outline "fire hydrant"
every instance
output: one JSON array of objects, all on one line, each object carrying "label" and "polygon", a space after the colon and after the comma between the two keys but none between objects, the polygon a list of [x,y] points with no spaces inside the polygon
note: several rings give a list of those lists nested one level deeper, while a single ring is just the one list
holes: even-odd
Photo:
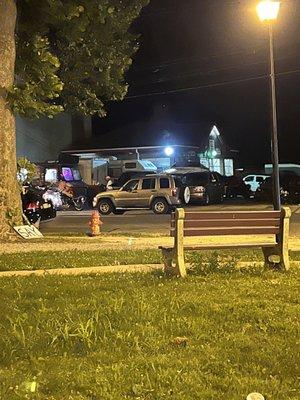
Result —
[{"label": "fire hydrant", "polygon": [[92,214],[91,219],[89,223],[89,225],[91,229],[91,236],[99,236],[100,234],[100,228],[103,223],[100,218],[100,216],[99,212],[95,211]]}]

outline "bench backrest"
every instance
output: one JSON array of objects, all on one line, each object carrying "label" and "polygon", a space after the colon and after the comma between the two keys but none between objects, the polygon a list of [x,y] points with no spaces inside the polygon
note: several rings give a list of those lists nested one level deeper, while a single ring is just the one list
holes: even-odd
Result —
[{"label": "bench backrest", "polygon": [[176,234],[179,224],[183,224],[183,236],[201,236],[224,235],[245,235],[268,234],[278,235],[280,231],[280,224],[282,217],[282,211],[220,211],[213,212],[207,211],[201,212],[186,211],[183,209],[177,209],[175,213],[172,213],[171,222],[171,229],[170,233],[173,238]]}]

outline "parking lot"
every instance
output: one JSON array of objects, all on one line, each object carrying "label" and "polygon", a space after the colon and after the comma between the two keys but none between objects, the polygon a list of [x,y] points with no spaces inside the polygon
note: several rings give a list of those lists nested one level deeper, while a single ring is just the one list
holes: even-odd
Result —
[{"label": "parking lot", "polygon": [[[100,216],[103,222],[102,231],[109,233],[118,233],[122,234],[127,233],[156,234],[168,234],[170,219],[170,215],[155,215],[152,211],[144,210],[127,211],[124,215],[118,215]],[[81,212],[75,211],[71,211],[59,212],[56,219],[41,224],[41,229],[43,233],[77,233],[82,234],[89,231],[89,221],[93,210],[86,210]],[[252,201],[245,201],[241,199],[227,201],[220,205],[200,206],[189,206],[188,209],[192,209],[196,211],[241,210],[265,210],[272,209],[272,206],[267,204],[258,204]],[[292,211],[290,234],[294,236],[300,235],[300,205],[294,205],[290,207]]]}]

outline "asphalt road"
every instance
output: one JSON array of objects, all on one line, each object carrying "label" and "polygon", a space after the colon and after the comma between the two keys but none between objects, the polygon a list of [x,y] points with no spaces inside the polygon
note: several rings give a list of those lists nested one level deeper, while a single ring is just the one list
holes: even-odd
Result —
[{"label": "asphalt road", "polygon": [[[169,230],[170,219],[170,215],[155,215],[152,211],[144,210],[136,210],[127,212],[123,215],[117,215],[101,216],[103,223],[102,228],[102,232],[126,234],[131,233],[168,234]],[[89,231],[89,221],[93,210],[81,211],[83,212],[69,211],[59,212],[55,220],[43,222],[40,228],[43,233],[79,233],[81,234]],[[271,206],[238,200],[236,201],[226,202],[221,205],[201,206],[192,206],[187,209],[196,211],[203,210],[207,211],[230,210],[267,210],[272,208]],[[292,236],[300,236],[300,205],[298,206],[291,206],[292,212],[290,232]]]}]

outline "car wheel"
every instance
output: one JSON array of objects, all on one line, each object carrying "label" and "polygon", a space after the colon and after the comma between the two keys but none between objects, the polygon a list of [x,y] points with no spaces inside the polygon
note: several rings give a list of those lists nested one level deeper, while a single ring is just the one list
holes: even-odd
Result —
[{"label": "car wheel", "polygon": [[210,198],[209,194],[206,194],[204,203],[205,205],[209,205],[211,201]]},{"label": "car wheel", "polygon": [[111,214],[114,210],[114,207],[112,203],[109,199],[103,199],[99,201],[98,206],[99,213],[103,215],[107,215]]},{"label": "car wheel", "polygon": [[74,207],[76,211],[82,211],[84,209],[84,205],[86,201],[85,197],[82,196],[78,198],[79,199],[74,200]]},{"label": "car wheel", "polygon": [[157,214],[167,214],[169,211],[169,206],[166,200],[162,198],[159,198],[154,200],[151,207],[154,213]]},{"label": "car wheel", "polygon": [[190,188],[188,187],[182,187],[181,189],[180,196],[179,196],[183,204],[189,204],[190,202],[191,196],[190,192]]}]

